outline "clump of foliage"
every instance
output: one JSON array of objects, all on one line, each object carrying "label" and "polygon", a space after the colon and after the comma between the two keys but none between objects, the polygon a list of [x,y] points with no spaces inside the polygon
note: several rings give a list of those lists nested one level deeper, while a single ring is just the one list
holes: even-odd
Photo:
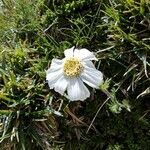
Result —
[{"label": "clump of foliage", "polygon": [[[13,149],[14,150],[40,150],[45,149],[84,150],[98,150],[102,149],[111,150],[120,150],[124,149],[137,150],[148,150],[150,146],[150,123],[149,119],[150,107],[149,97],[150,89],[150,37],[150,18],[149,14],[150,10],[150,4],[149,0],[85,0],[70,1],[30,0],[1,0],[0,3],[0,102],[0,149],[5,150]],[[64,97],[52,90],[50,91],[45,79],[45,72],[48,68],[52,58],[57,57],[61,58],[65,49],[75,45],[80,48],[84,47],[94,52],[100,60],[96,63],[96,67],[102,71],[104,75],[104,81],[99,90],[91,90],[91,97],[83,102],[70,102]]]}]

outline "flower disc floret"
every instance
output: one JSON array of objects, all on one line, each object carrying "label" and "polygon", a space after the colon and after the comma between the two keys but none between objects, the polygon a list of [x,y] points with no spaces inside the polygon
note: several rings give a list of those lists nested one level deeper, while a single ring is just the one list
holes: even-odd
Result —
[{"label": "flower disc floret", "polygon": [[83,70],[83,66],[80,61],[76,58],[70,58],[66,60],[64,64],[63,70],[65,75],[69,77],[76,77],[80,75]]}]

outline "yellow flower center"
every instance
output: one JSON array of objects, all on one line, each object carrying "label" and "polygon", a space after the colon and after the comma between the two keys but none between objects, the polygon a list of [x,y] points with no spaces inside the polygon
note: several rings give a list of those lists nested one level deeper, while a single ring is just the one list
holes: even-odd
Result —
[{"label": "yellow flower center", "polygon": [[78,59],[74,58],[69,58],[71,59],[68,59],[65,61],[63,71],[64,69],[64,74],[69,77],[75,77],[80,75],[80,74],[83,70],[83,66]]}]

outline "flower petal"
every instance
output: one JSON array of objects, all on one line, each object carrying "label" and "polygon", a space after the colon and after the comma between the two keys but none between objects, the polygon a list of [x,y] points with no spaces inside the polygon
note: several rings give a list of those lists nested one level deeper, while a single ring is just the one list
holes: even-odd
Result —
[{"label": "flower petal", "polygon": [[67,88],[68,97],[71,101],[75,101],[79,100],[83,101],[84,100],[90,96],[90,93],[86,86],[84,85],[80,78],[72,78],[74,79],[70,79],[69,84]]},{"label": "flower petal", "polygon": [[56,59],[52,59],[51,66],[50,67],[46,72],[47,74],[52,72],[55,71],[60,70],[61,69],[63,64],[63,60]]},{"label": "flower petal", "polygon": [[84,67],[87,68],[87,67],[91,68],[96,69],[93,63],[94,62],[87,60],[89,61],[83,61],[81,62]]},{"label": "flower petal", "polygon": [[46,80],[48,80],[48,82],[50,89],[53,89],[55,84],[59,78],[63,75],[63,73],[60,69],[59,71],[49,73],[48,75],[47,73]]},{"label": "flower petal", "polygon": [[65,57],[69,58],[67,57],[73,57],[73,52],[75,47],[73,46],[72,48],[68,49],[67,48],[64,52]]},{"label": "flower petal", "polygon": [[75,49],[74,52],[74,57],[76,57],[80,59],[81,60],[85,60],[83,61],[90,60],[97,60],[97,59],[93,53],[88,50],[84,48],[82,49],[78,50],[80,49]]},{"label": "flower petal", "polygon": [[54,88],[54,85],[59,78],[63,75],[63,71],[62,66],[63,61],[62,60],[54,59],[53,59],[50,67],[46,72],[46,80],[48,80],[48,82],[50,89]]},{"label": "flower petal", "polygon": [[63,76],[61,76],[57,81],[54,86],[54,90],[62,95],[63,95],[67,87],[68,83],[67,79]]},{"label": "flower petal", "polygon": [[85,66],[83,71],[80,77],[81,77],[82,81],[89,85],[90,86],[94,88],[97,88],[97,90],[102,83],[103,81],[103,75],[100,71],[95,68],[92,62],[87,62],[90,63],[86,66]]}]

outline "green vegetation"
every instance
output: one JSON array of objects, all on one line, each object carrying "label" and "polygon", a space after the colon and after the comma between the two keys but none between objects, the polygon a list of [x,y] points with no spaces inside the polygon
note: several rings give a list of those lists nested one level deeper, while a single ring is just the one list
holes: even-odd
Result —
[{"label": "green vegetation", "polygon": [[[150,150],[150,122],[149,118],[150,110],[150,26],[150,0],[69,0],[59,0],[0,0],[0,150],[7,150],[85,150]],[[45,78],[45,71],[49,68],[51,60],[56,57],[63,58],[63,53],[65,49],[74,46],[81,48],[86,48],[94,52],[99,60],[96,64],[96,67],[103,72],[105,83],[101,85],[100,90],[91,90],[91,97],[83,102],[70,102],[64,97],[49,88]],[[59,111],[63,116],[59,115],[56,111]]]}]

